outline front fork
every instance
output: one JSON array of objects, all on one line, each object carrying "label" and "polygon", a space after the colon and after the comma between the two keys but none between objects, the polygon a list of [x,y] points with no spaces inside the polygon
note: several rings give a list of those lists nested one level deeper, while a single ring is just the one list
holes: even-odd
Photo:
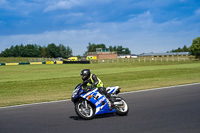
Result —
[{"label": "front fork", "polygon": [[87,100],[83,100],[82,103],[85,108],[85,109],[89,109],[88,108]]}]

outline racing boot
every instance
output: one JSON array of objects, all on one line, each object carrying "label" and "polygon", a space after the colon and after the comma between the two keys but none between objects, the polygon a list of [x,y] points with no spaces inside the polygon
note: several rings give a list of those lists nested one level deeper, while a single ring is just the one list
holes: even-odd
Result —
[{"label": "racing boot", "polygon": [[110,109],[108,110],[112,111],[112,109],[116,106],[114,104],[115,98],[110,95],[112,94],[108,93],[107,92],[106,96],[110,103]]}]

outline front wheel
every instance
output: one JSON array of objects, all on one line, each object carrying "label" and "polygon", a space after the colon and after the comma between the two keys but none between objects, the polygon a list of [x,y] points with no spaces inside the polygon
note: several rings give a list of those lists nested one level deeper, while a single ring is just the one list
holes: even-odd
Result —
[{"label": "front wheel", "polygon": [[95,114],[95,109],[91,106],[90,102],[89,104],[86,100],[79,100],[81,101],[77,101],[75,104],[75,110],[78,116],[82,118],[82,119],[89,120],[93,118]]},{"label": "front wheel", "polygon": [[127,114],[129,110],[128,104],[126,102],[122,97],[121,99],[122,105],[118,106],[115,107],[116,113],[118,115],[123,116],[127,115]]}]

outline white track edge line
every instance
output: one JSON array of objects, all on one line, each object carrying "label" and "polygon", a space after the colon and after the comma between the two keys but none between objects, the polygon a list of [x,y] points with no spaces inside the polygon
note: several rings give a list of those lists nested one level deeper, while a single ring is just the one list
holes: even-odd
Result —
[{"label": "white track edge line", "polygon": [[179,87],[188,86],[192,85],[196,85],[200,84],[200,83],[191,83],[193,84],[188,84],[180,85],[172,86],[157,88],[155,88],[143,90],[134,91],[119,93],[122,94],[135,93],[141,92],[150,91],[159,90],[172,88]]},{"label": "white track edge line", "polygon": [[[193,84],[188,84],[180,85],[172,86],[157,88],[155,88],[143,90],[134,91],[119,93],[121,94],[125,94],[134,93],[143,92],[150,91],[159,90],[172,88],[179,87],[187,86],[200,84],[200,83],[191,83]],[[19,107],[29,106],[34,105],[38,105],[52,103],[64,102],[71,101],[70,99],[66,99],[66,100],[53,101],[47,102],[36,103],[28,104],[16,105],[12,106],[0,107],[0,109],[12,108]]]}]

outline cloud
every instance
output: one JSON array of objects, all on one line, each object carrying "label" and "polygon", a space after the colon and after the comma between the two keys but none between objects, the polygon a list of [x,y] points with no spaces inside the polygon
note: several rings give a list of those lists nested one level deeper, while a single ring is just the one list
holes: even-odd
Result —
[{"label": "cloud", "polygon": [[134,1],[130,3],[132,4],[128,3],[134,8],[139,9],[149,9],[147,10],[152,9],[157,9],[165,7],[169,7],[168,6],[173,4],[177,1],[175,0],[168,0],[164,1],[160,0],[140,0],[138,1]]},{"label": "cloud", "polygon": [[9,3],[5,0],[0,0],[0,5],[4,5]]},{"label": "cloud", "polygon": [[63,1],[58,1],[57,3],[57,1],[52,3],[45,8],[44,11],[44,12],[55,11],[53,10],[64,9],[69,9],[73,7],[74,6],[78,5],[80,3],[76,0],[61,0]]},{"label": "cloud", "polygon": [[139,14],[136,16],[128,20],[129,26],[132,24],[134,27],[137,26],[139,26],[141,28],[147,28],[151,26],[153,22],[153,18],[150,11],[149,10],[147,11],[143,12],[145,13]]},{"label": "cloud", "polygon": [[145,52],[165,52],[176,48],[185,45],[190,45],[191,41],[200,33],[196,30],[191,29],[186,31],[177,29],[172,32],[171,33],[171,29],[178,26],[181,22],[174,20],[169,21],[164,23],[155,23],[152,19],[152,15],[150,11],[146,11],[142,13],[128,20],[129,21],[118,23],[120,22],[92,23],[85,25],[85,29],[68,30],[52,31],[48,31],[38,34],[20,35],[4,36],[0,36],[1,44],[1,50],[7,48],[12,45],[27,44],[37,44],[43,46],[52,43],[58,44],[62,44],[71,47],[74,55],[81,55],[85,52],[89,42],[98,44],[103,42],[107,47],[111,45],[113,46],[122,45],[129,48],[132,52],[137,54]]},{"label": "cloud", "polygon": [[0,0],[0,9],[9,10],[14,10],[15,8],[11,6],[9,2],[6,0]]},{"label": "cloud", "polygon": [[37,44],[42,46],[45,45],[52,43],[58,44],[62,44],[68,46],[73,49],[73,54],[83,54],[86,50],[86,48],[89,42],[92,41],[101,39],[104,40],[101,34],[99,34],[97,30],[63,30],[61,31],[49,31],[39,34],[21,35],[4,36],[0,36],[1,44],[1,48],[0,50],[4,50],[4,49],[9,47],[12,45],[17,45],[21,44],[21,43],[25,45],[28,44]]},{"label": "cloud", "polygon": [[200,8],[198,8],[195,12],[196,15],[200,15]]},{"label": "cloud", "polygon": [[67,16],[80,17],[84,16],[84,13],[78,12],[80,13],[71,13],[67,14]]},{"label": "cloud", "polygon": [[181,2],[186,2],[188,0],[178,0]]},{"label": "cloud", "polygon": [[5,25],[7,23],[4,21],[0,20],[0,26]]},{"label": "cloud", "polygon": [[[82,1],[74,0],[50,0],[46,1],[42,0],[32,0],[26,1],[22,0],[18,0],[14,3],[9,3],[5,0],[0,0],[0,5],[4,4],[10,7],[14,6],[16,13],[8,12],[14,16],[20,16],[15,18],[17,19],[12,21],[13,23],[12,28],[8,26],[3,27],[4,24],[9,23],[9,21],[0,20],[0,25],[5,29],[1,31],[3,35],[7,31],[11,31],[10,34],[17,34],[19,29],[21,35],[14,35],[0,36],[1,44],[0,51],[12,45],[27,44],[29,43],[41,45],[46,45],[50,43],[69,45],[72,49],[74,55],[83,54],[86,50],[86,48],[89,42],[94,43],[103,43],[107,45],[122,45],[129,48],[133,53],[148,52],[165,52],[190,43],[200,32],[198,27],[200,27],[199,21],[200,7],[196,11],[194,7],[191,12],[186,13],[188,16],[181,12],[182,7],[175,10],[183,0],[176,1],[172,0],[165,1],[155,0],[132,1],[128,0],[123,1],[109,0],[97,0],[99,1],[87,0]],[[27,17],[23,15],[27,13]],[[61,9],[62,11],[55,12]]]}]

